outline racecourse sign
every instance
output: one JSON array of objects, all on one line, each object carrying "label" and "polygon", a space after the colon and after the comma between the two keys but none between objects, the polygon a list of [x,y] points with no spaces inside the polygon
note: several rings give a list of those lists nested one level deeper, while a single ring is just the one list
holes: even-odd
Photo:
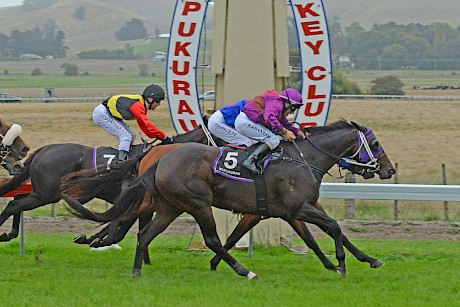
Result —
[{"label": "racecourse sign", "polygon": [[171,28],[168,55],[166,76],[167,80],[167,90],[171,116],[175,128],[178,133],[182,133],[195,129],[199,124],[203,124],[199,105],[196,76],[196,72],[200,39],[202,27],[208,3],[206,0],[190,1],[177,0],[176,6]]},{"label": "racecourse sign", "polygon": [[[198,97],[197,82],[197,66],[199,47],[202,28],[208,4],[207,0],[186,1],[182,0],[177,0],[170,35],[166,76],[167,90],[171,116],[176,132],[182,133],[192,130],[198,125],[203,123]],[[295,20],[301,57],[302,85],[301,92],[305,103],[296,116],[296,121],[303,126],[317,126],[326,124],[330,103],[332,79],[330,47],[325,12],[321,1],[290,0]]]},{"label": "racecourse sign", "polygon": [[295,120],[305,127],[322,125],[326,124],[330,104],[332,85],[332,70],[329,40],[326,18],[322,1],[301,1],[291,0],[291,4],[296,24],[301,58],[302,76],[302,87],[301,91],[305,105],[299,111]]}]

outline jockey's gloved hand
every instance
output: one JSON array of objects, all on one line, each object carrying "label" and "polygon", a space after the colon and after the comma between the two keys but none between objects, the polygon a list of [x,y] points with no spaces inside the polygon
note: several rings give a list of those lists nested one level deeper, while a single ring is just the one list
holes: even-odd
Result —
[{"label": "jockey's gloved hand", "polygon": [[163,145],[172,144],[173,144],[173,139],[169,137],[165,137],[167,138],[163,139],[161,144]]}]

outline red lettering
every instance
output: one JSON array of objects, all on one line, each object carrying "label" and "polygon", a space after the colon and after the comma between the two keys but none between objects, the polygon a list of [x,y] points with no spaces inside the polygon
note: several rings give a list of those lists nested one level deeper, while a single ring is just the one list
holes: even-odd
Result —
[{"label": "red lettering", "polygon": [[198,2],[187,1],[184,6],[184,11],[183,9],[182,15],[187,16],[189,12],[196,12],[200,10],[201,8],[201,4]]},{"label": "red lettering", "polygon": [[301,126],[304,127],[313,127],[317,126],[317,123],[315,122],[308,122],[304,123],[301,123]]},{"label": "red lettering", "polygon": [[319,40],[314,44],[309,41],[305,42],[306,45],[310,47],[313,51],[313,54],[317,55],[320,54],[319,50],[323,42],[323,40]]},{"label": "red lettering", "polygon": [[198,127],[196,126],[198,126],[196,121],[195,120],[191,120],[190,122],[192,126],[192,129],[188,129],[187,125],[184,119],[180,119],[178,120],[183,131],[187,132],[192,130],[196,128]]},{"label": "red lettering", "polygon": [[182,52],[184,56],[190,56],[190,54],[186,48],[191,44],[191,42],[187,42],[182,44],[181,42],[176,42],[175,48],[174,50],[174,54],[175,56],[179,56],[179,53]]},{"label": "red lettering", "polygon": [[317,116],[321,114],[323,110],[325,102],[323,101],[321,101],[318,105],[317,109],[316,111],[312,111],[313,102],[307,102],[305,106],[304,115],[308,117],[312,117]]},{"label": "red lettering", "polygon": [[326,70],[326,68],[322,66],[313,66],[307,71],[307,75],[309,79],[315,81],[319,81],[325,78],[326,76],[326,74],[324,73],[317,76],[315,76],[314,72],[317,71],[325,72]]},{"label": "red lettering", "polygon": [[185,25],[185,22],[180,22],[179,24],[178,33],[180,36],[187,37],[192,36],[194,34],[196,27],[196,23],[191,23],[190,25],[190,29],[186,33],[184,29]]},{"label": "red lettering", "polygon": [[324,34],[320,26],[320,22],[316,20],[314,21],[302,22],[301,25],[305,36],[316,35],[320,35]]},{"label": "red lettering", "polygon": [[298,11],[300,16],[303,18],[307,18],[307,14],[308,12],[311,16],[316,17],[320,16],[318,13],[311,9],[314,4],[315,3],[309,3],[304,6],[303,8],[301,4],[297,4],[295,5]]},{"label": "red lettering", "polygon": [[190,95],[190,85],[188,82],[179,80],[173,80],[173,91],[175,95],[179,95],[180,94],[179,91],[183,91],[185,95],[191,96]]},{"label": "red lettering", "polygon": [[316,92],[316,84],[312,84],[308,86],[308,96],[307,96],[309,100],[322,98],[326,98],[326,96],[325,94],[321,94],[317,95]]},{"label": "red lettering", "polygon": [[189,72],[190,63],[189,61],[185,61],[184,60],[183,65],[184,66],[181,72],[178,67],[179,63],[179,61],[175,60],[172,63],[172,71],[177,75],[187,75]]},{"label": "red lettering", "polygon": [[181,114],[186,113],[193,115],[194,115],[194,113],[188,104],[185,100],[181,99],[179,103],[178,110],[177,114]]}]

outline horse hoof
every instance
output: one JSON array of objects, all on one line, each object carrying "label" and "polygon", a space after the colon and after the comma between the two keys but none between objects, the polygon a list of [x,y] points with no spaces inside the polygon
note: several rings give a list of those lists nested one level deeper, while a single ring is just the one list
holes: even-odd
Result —
[{"label": "horse hoof", "polygon": [[346,269],[341,267],[337,267],[337,268],[336,272],[343,277],[346,277]]},{"label": "horse hoof", "polygon": [[10,239],[7,233],[2,233],[0,236],[0,242],[5,242],[10,241]]},{"label": "horse hoof", "polygon": [[97,238],[93,240],[89,245],[91,247],[101,247],[105,246],[102,241],[101,239]]},{"label": "horse hoof", "polygon": [[133,269],[133,272],[132,272],[134,276],[141,276],[141,270],[139,269]]},{"label": "horse hoof", "polygon": [[383,266],[386,264],[382,261],[378,260],[374,261],[370,266],[372,268],[378,268]]},{"label": "horse hoof", "polygon": [[250,271],[247,276],[248,280],[255,280],[259,279],[259,276],[254,273],[255,272]]},{"label": "horse hoof", "polygon": [[79,244],[84,244],[86,240],[86,236],[82,234],[79,235],[73,239],[73,242]]}]

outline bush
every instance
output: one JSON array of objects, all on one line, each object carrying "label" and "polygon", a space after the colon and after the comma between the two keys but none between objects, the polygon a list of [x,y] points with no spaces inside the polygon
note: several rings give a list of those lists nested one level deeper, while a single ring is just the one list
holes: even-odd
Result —
[{"label": "bush", "polygon": [[60,67],[64,69],[64,74],[67,76],[76,76],[80,73],[78,73],[78,68],[76,64],[72,63],[63,63]]},{"label": "bush", "polygon": [[389,76],[379,77],[371,81],[372,85],[370,89],[370,94],[377,95],[405,95],[403,88],[405,84],[396,76]]},{"label": "bush", "polygon": [[32,71],[31,75],[34,76],[42,75],[42,72],[40,68],[36,68]]},{"label": "bush", "polygon": [[357,95],[362,94],[362,92],[356,82],[349,81],[342,73],[338,71],[334,71],[333,75],[332,92],[334,94],[342,94]]}]

